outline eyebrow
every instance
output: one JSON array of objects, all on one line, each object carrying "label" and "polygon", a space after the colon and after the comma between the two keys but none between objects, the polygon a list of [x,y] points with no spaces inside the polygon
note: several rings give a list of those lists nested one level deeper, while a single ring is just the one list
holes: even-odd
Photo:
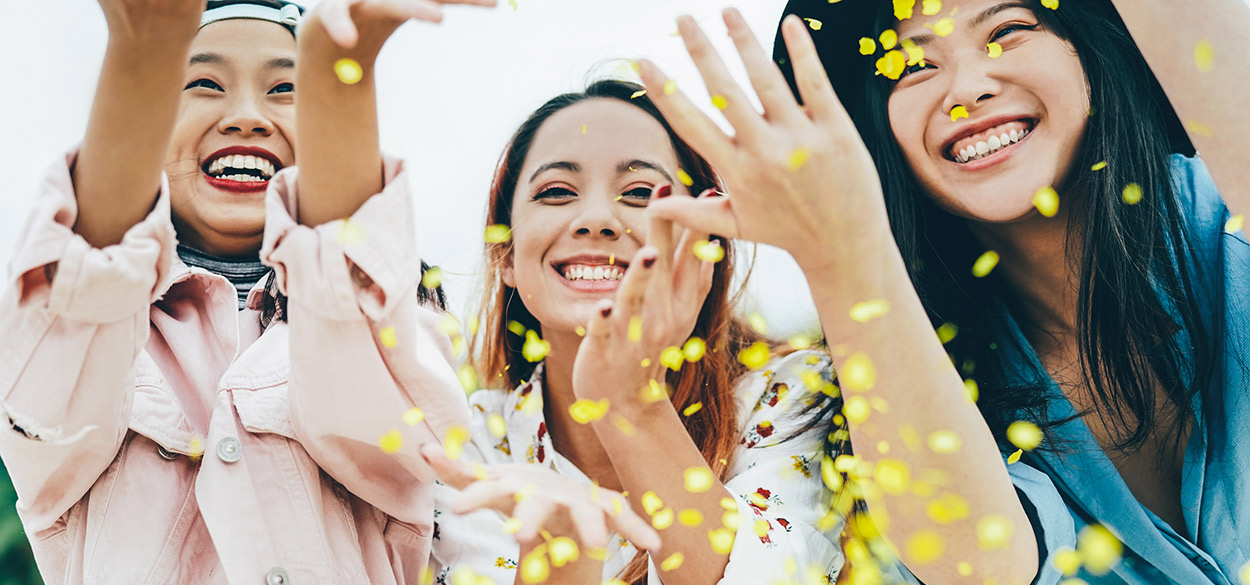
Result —
[{"label": "eyebrow", "polygon": [[565,161],[559,161],[555,162],[547,163],[537,168],[529,180],[529,183],[533,183],[539,175],[547,171],[556,169],[567,170],[576,173],[581,171],[580,167],[577,163]]},{"label": "eyebrow", "polygon": [[[229,59],[217,53],[197,53],[190,58],[189,65],[202,64],[225,64],[229,62]],[[264,68],[268,70],[277,69],[292,69],[296,66],[294,60],[284,57],[269,59],[264,65]]]},{"label": "eyebrow", "polygon": [[657,172],[663,175],[668,182],[672,183],[673,179],[665,169],[655,163],[639,159],[635,160],[619,163],[617,167],[617,173],[622,174],[629,172],[634,172],[640,169],[649,169]]},{"label": "eyebrow", "polygon": [[[995,5],[990,7],[973,17],[969,22],[969,28],[975,28],[980,26],[994,16],[1002,12],[1015,8],[1022,8],[1028,10],[1032,10],[1026,2],[1022,0],[1017,0],[1012,2],[1007,2]],[[922,46],[931,42],[937,37],[933,33],[925,33],[908,38],[911,42],[918,46]]]}]

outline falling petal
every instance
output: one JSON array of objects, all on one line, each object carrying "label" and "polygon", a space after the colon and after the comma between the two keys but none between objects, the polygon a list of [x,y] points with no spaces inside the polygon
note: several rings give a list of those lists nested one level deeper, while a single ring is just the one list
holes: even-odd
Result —
[{"label": "falling petal", "polygon": [[982,254],[974,263],[972,270],[973,275],[979,278],[987,276],[992,271],[999,261],[999,256],[996,251],[990,250]]},{"label": "falling petal", "polygon": [[634,315],[629,321],[627,329],[627,338],[632,342],[638,343],[642,337],[642,320],[640,316]]},{"label": "falling petal", "polygon": [[531,330],[526,332],[526,340],[522,348],[522,354],[525,359],[530,362],[540,362],[550,351],[551,347],[549,342],[541,339],[535,331]]},{"label": "falling petal", "polygon": [[613,414],[611,418],[612,423],[616,426],[619,431],[628,436],[633,436],[637,433],[635,426],[625,418],[619,415]]},{"label": "falling petal", "polygon": [[346,85],[353,85],[359,83],[363,77],[363,70],[360,64],[353,59],[345,57],[337,60],[334,64],[333,68],[339,80]]},{"label": "falling petal", "polygon": [[692,177],[688,173],[687,171],[681,168],[677,168],[677,175],[680,182],[687,187],[692,186],[694,182]]},{"label": "falling petal", "polygon": [[871,412],[871,408],[867,400],[861,396],[852,396],[844,402],[843,409],[843,413],[849,423],[856,424],[860,424],[867,420]]},{"label": "falling petal", "polygon": [[761,313],[752,311],[748,316],[748,322],[756,332],[762,335],[767,335],[769,330],[767,322],[765,318]]},{"label": "falling petal", "polygon": [[536,549],[525,556],[522,560],[520,570],[520,575],[523,582],[528,585],[544,582],[550,577],[550,568],[547,557],[542,549]]},{"label": "falling petal", "polygon": [[477,374],[476,370],[469,364],[464,364],[457,370],[458,378],[465,392],[470,393],[479,389]]},{"label": "falling petal", "polygon": [[893,6],[895,18],[898,20],[904,20],[912,17],[916,0],[893,0]]},{"label": "falling petal", "polygon": [[680,524],[690,527],[695,527],[701,525],[703,521],[703,517],[702,513],[695,509],[686,509],[678,513],[677,519]]},{"label": "falling petal", "polygon": [[646,95],[647,91],[645,90],[640,90],[635,92],[631,95],[631,99],[635,99],[642,96]]},{"label": "falling petal", "polygon": [[695,243],[693,250],[695,256],[705,262],[716,263],[724,259],[725,252],[719,241],[714,240],[710,241],[700,241]]},{"label": "falling petal", "polygon": [[1001,44],[995,42],[991,42],[987,44],[988,56],[991,58],[997,58],[1001,56],[1003,50]]},{"label": "falling petal", "polygon": [[506,422],[502,415],[494,412],[487,420],[487,426],[490,433],[497,438],[503,438],[507,434]]},{"label": "falling petal", "polygon": [[682,412],[683,415],[688,417],[694,414],[700,410],[703,406],[702,402],[696,402],[686,407]]},{"label": "falling petal", "polygon": [[1015,463],[1019,461],[1023,453],[1023,449],[1018,449],[1010,455],[1007,460],[1007,464],[1010,465]]},{"label": "falling petal", "polygon": [[941,12],[942,6],[941,0],[923,0],[922,5],[922,14],[928,16],[936,15]]},{"label": "falling petal", "polygon": [[864,392],[872,389],[876,380],[876,370],[870,358],[865,353],[857,352],[847,357],[839,371],[839,377],[843,388],[856,392]]},{"label": "falling petal", "polygon": [[1107,166],[1107,162],[1105,160],[1097,163],[1091,166],[1091,171],[1097,171],[1101,170]]},{"label": "falling petal", "polygon": [[976,527],[979,547],[985,550],[1003,549],[1008,548],[1014,527],[1010,519],[999,516],[986,516],[979,521]]},{"label": "falling petal", "polygon": [[675,518],[675,514],[671,508],[663,508],[653,515],[651,525],[657,530],[662,530],[666,529],[672,525]]},{"label": "falling petal", "polygon": [[660,569],[665,572],[674,570],[680,567],[684,561],[684,557],[682,553],[676,552],[663,560],[660,565]]},{"label": "falling petal", "polygon": [[967,111],[965,107],[961,105],[956,105],[950,112],[950,117],[952,122],[954,122],[961,118],[968,118],[969,116]]},{"label": "falling petal", "polygon": [[662,499],[652,491],[646,491],[642,496],[641,501],[644,511],[649,515],[653,515],[658,511],[664,507]]},{"label": "falling petal", "polygon": [[885,493],[893,495],[901,495],[907,493],[910,483],[910,474],[909,469],[905,462],[895,459],[882,459],[876,463],[874,471],[874,481]]},{"label": "falling petal", "polygon": [[708,535],[711,546],[714,552],[724,555],[729,554],[733,547],[735,539],[735,533],[723,528],[708,531]]},{"label": "falling petal", "polygon": [[1198,120],[1190,119],[1185,124],[1185,128],[1190,132],[1196,135],[1204,137],[1209,137],[1213,136],[1214,132],[1213,128],[1207,123]]},{"label": "falling petal", "polygon": [[882,299],[876,299],[858,303],[853,306],[850,311],[850,318],[855,321],[863,323],[882,316],[888,313],[889,309],[889,303]]},{"label": "falling petal", "polygon": [[1059,205],[1059,197],[1056,191],[1050,186],[1046,186],[1039,189],[1035,194],[1032,201],[1033,204],[1044,217],[1054,217],[1057,213]]},{"label": "falling petal", "polygon": [[939,454],[949,454],[957,452],[962,445],[962,438],[956,433],[952,431],[938,431],[933,433],[929,437],[928,442],[930,449]]},{"label": "falling petal", "polygon": [[484,239],[486,243],[495,244],[507,243],[511,238],[511,230],[509,226],[503,225],[489,225],[485,230]]},{"label": "falling petal", "polygon": [[460,426],[454,426],[448,429],[443,441],[447,458],[453,461],[459,459],[463,452],[463,444],[471,438],[468,430]]},{"label": "falling petal", "polygon": [[682,352],[685,360],[689,362],[696,362],[704,357],[706,350],[706,343],[700,338],[696,337],[692,337],[683,345]]},{"label": "falling petal", "polygon": [[701,493],[706,491],[712,487],[716,479],[707,467],[692,467],[685,470],[683,475],[685,490],[691,493]]},{"label": "falling petal", "polygon": [[813,31],[818,31],[822,29],[823,23],[819,20],[811,18],[803,18],[808,24]]},{"label": "falling petal", "polygon": [[1214,66],[1214,49],[1210,42],[1203,40],[1196,43],[1194,50],[1194,58],[1196,66],[1200,71],[1207,72],[1211,71]]},{"label": "falling petal", "polygon": [[402,448],[403,440],[402,434],[397,430],[393,429],[382,435],[379,440],[380,449],[385,453],[394,453]]},{"label": "falling petal", "polygon": [[1059,0],[1041,0],[1041,3],[1043,6],[1052,10],[1057,10],[1059,4]]},{"label": "falling petal", "polygon": [[727,99],[722,95],[715,95],[711,97],[711,102],[713,106],[719,110],[723,110],[727,107],[728,103]]},{"label": "falling petal", "polygon": [[753,344],[739,353],[738,360],[752,370],[761,368],[768,362],[771,356],[771,351],[767,344],[762,341],[758,341]]},{"label": "falling petal", "polygon": [[920,531],[913,534],[909,539],[906,546],[906,553],[910,561],[920,565],[928,564],[940,558],[944,550],[944,540],[934,531]]},{"label": "falling petal", "polygon": [[859,51],[861,55],[871,55],[876,52],[876,41],[873,39],[868,37],[864,37],[859,40]]},{"label": "falling petal", "polygon": [[596,401],[585,399],[579,399],[569,406],[569,413],[574,420],[580,424],[587,424],[594,421],[602,419],[606,414],[609,408],[609,402],[606,398]]},{"label": "falling petal", "polygon": [[663,88],[664,95],[670,95],[674,94],[677,90],[677,84],[674,80],[670,79],[665,81]]},{"label": "falling petal", "polygon": [[889,50],[894,48],[898,42],[898,37],[897,32],[892,29],[887,29],[880,34],[879,39],[883,50]]},{"label": "falling petal", "polygon": [[1142,188],[1137,183],[1130,183],[1125,186],[1122,192],[1122,201],[1126,204],[1133,205],[1141,201],[1143,194]]},{"label": "falling petal", "polygon": [[948,16],[937,21],[932,28],[938,36],[943,37],[950,35],[954,30],[954,20]]},{"label": "falling petal", "polygon": [[940,325],[936,331],[938,335],[939,339],[942,344],[946,344],[955,338],[958,333],[958,327],[953,323],[947,322]]},{"label": "falling petal", "polygon": [[1243,214],[1237,214],[1230,217],[1225,224],[1224,230],[1229,233],[1234,233],[1242,230],[1244,226],[1244,221],[1245,219]]},{"label": "falling petal", "polygon": [[578,560],[579,556],[579,550],[575,541],[567,537],[556,537],[548,543],[551,564],[556,567],[562,567],[567,564]]},{"label": "falling petal", "polygon": [[662,351],[660,358],[660,363],[667,368],[673,371],[680,371],[685,359],[684,354],[681,349],[675,346],[670,346]]},{"label": "falling petal", "polygon": [[1090,573],[1099,576],[1107,574],[1120,560],[1123,550],[1123,546],[1120,540],[1108,529],[1104,525],[1092,524],[1083,528],[1078,535],[1077,550],[1084,562],[1084,569]]},{"label": "falling petal", "polygon": [[397,343],[395,327],[387,326],[380,330],[379,335],[379,340],[384,347],[390,348],[394,348]]},{"label": "falling petal", "polygon": [[798,148],[792,151],[787,160],[787,166],[790,171],[796,171],[803,167],[810,158],[811,154],[809,150],[805,148]]},{"label": "falling petal", "polygon": [[404,423],[409,426],[414,426],[423,421],[425,417],[423,411],[415,406],[405,411],[402,418]]}]

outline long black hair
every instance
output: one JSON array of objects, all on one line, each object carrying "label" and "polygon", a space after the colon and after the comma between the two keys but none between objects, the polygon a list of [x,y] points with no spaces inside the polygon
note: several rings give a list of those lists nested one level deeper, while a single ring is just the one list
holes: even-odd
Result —
[{"label": "long black hair", "polygon": [[[1038,0],[1029,2],[1042,25],[1072,45],[1083,67],[1090,92],[1091,114],[1070,171],[1058,187],[1071,209],[1067,236],[1080,244],[1071,260],[1079,271],[1076,330],[1081,368],[1098,416],[1113,433],[1111,448],[1130,453],[1162,428],[1165,436],[1179,441],[1193,417],[1193,397],[1210,383],[1217,361],[1219,328],[1203,310],[1212,301],[1190,244],[1192,236],[1170,178],[1169,154],[1177,149],[1174,115],[1146,97],[1163,94],[1122,20],[1108,1],[1083,2],[1058,10],[1043,9]],[[1043,371],[1024,377],[1008,370],[1003,352],[1029,349],[998,346],[1011,340],[1005,333],[1013,293],[1000,277],[975,278],[969,269],[984,249],[973,236],[966,222],[938,208],[924,192],[892,134],[886,105],[895,83],[871,73],[869,63],[863,69],[864,99],[850,111],[879,169],[892,229],[918,293],[935,327],[950,322],[960,331],[946,346],[961,373],[979,384],[979,407],[1001,445],[1005,445],[1006,426],[1023,417],[1049,429],[1065,421],[1048,418],[1049,381]],[[1139,184],[1145,196],[1134,206],[1122,202],[1122,190],[1130,183]],[[877,31],[893,26],[890,3],[883,2],[877,17]],[[1157,404],[1156,388],[1162,388],[1167,404]],[[1089,169],[1101,160],[1110,163],[1098,172]]]}]

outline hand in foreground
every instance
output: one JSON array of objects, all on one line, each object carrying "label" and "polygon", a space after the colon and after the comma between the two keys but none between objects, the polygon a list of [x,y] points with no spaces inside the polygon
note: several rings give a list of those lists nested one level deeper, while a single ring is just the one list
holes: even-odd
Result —
[{"label": "hand in foreground", "polygon": [[205,6],[204,0],[98,0],[107,21],[111,41],[128,41],[144,43],[150,50],[172,49],[177,43],[188,44],[195,35]]},{"label": "hand in foreground", "polygon": [[783,77],[736,9],[727,9],[723,18],[766,113],[757,112],[697,24],[687,16],[677,21],[683,39],[716,104],[736,131],[730,138],[649,61],[640,61],[640,72],[651,97],[677,133],[724,175],[729,197],[694,201],[676,197],[653,204],[654,213],[701,231],[770,244],[786,249],[802,263],[805,256],[828,254],[830,246],[855,245],[889,233],[881,186],[873,161],[855,127],[835,95],[803,21],[792,15],[781,25],[805,107],[798,104]]},{"label": "hand in foreground", "polygon": [[331,39],[345,49],[353,49],[361,38],[370,38],[377,35],[374,29],[381,29],[383,39],[406,20],[418,20],[437,23],[442,21],[443,5],[464,4],[479,6],[495,6],[498,0],[326,0],[318,5],[311,15],[318,19]]},{"label": "hand in foreground", "polygon": [[[672,221],[651,215],[647,244],[634,255],[623,278],[615,300],[603,300],[587,327],[586,335],[579,347],[573,370],[573,388],[579,399],[597,400],[608,399],[616,406],[639,404],[634,393],[650,385],[651,380],[663,382],[665,371],[661,354],[667,347],[682,347],[691,332],[712,284],[714,263],[700,260],[694,253],[695,246],[720,246],[719,241],[708,242],[708,234],[683,229],[679,241],[674,247],[674,227]],[[673,192],[670,185],[662,185],[654,189],[652,202],[679,198],[691,202],[713,200],[721,196],[710,190],[697,198],[662,195]],[[621,390],[630,393],[623,402]]]},{"label": "hand in foreground", "polygon": [[575,483],[552,470],[532,465],[502,464],[475,467],[464,462],[449,460],[439,445],[422,446],[421,454],[436,472],[442,482],[463,492],[453,502],[453,512],[460,514],[486,508],[498,511],[511,519],[517,540],[524,546],[536,541],[544,531],[574,539],[582,548],[605,549],[612,531],[628,540],[641,550],[659,550],[660,538],[657,532],[631,509],[629,504],[619,492]]}]

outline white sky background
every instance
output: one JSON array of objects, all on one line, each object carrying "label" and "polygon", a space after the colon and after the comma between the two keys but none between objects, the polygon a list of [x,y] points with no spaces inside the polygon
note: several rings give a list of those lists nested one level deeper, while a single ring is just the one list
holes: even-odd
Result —
[{"label": "white sky background", "polygon": [[[502,0],[496,10],[450,6],[443,25],[408,24],[394,36],[380,57],[378,75],[382,146],[386,152],[405,158],[415,192],[420,253],[429,262],[445,269],[444,283],[454,311],[461,316],[478,305],[482,250],[482,232],[489,184],[499,155],[514,130],[532,110],[559,93],[581,89],[592,70],[602,77],[630,73],[613,59],[651,58],[702,104],[708,102],[701,81],[676,34],[675,16],[690,13],[705,27],[737,78],[744,84],[746,78],[719,15],[729,0],[520,0],[515,12]],[[6,178],[0,197],[0,255],[7,266],[43,170],[83,135],[108,33],[101,11],[95,0],[0,0],[0,53],[4,59],[0,81],[0,175]],[[761,248],[747,305],[764,313],[774,333],[784,334],[817,326],[805,279],[786,253]],[[736,4],[769,52],[784,0],[737,0]]]}]

